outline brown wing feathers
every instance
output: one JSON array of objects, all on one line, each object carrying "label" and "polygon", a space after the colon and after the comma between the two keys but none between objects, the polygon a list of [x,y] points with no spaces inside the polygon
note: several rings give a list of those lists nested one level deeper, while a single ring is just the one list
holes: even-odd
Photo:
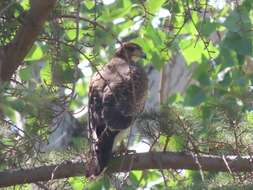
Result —
[{"label": "brown wing feathers", "polygon": [[99,175],[107,165],[112,155],[112,149],[114,140],[116,136],[120,131],[129,127],[133,121],[136,114],[140,113],[143,109],[147,92],[147,77],[142,67],[141,67],[131,58],[144,54],[139,46],[132,43],[124,44],[117,52],[110,62],[92,78],[90,85],[89,96],[89,111],[90,133],[92,140],[92,150],[98,163],[98,171],[93,175]]}]

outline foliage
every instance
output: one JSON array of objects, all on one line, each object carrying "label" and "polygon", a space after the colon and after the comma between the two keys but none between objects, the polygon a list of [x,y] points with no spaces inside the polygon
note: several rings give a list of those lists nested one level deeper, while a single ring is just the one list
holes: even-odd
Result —
[{"label": "foliage", "polygon": [[[52,130],[49,126],[57,125],[61,122],[56,119],[63,113],[68,112],[73,114],[87,105],[88,82],[91,74],[108,61],[113,54],[116,44],[122,41],[134,41],[142,46],[147,55],[147,59],[143,64],[151,63],[158,69],[162,69],[171,57],[177,54],[182,54],[188,66],[196,65],[192,75],[193,81],[184,94],[176,94],[163,104],[166,109],[170,105],[169,111],[165,109],[155,114],[147,113],[140,117],[155,121],[158,117],[158,124],[149,126],[155,131],[151,135],[157,134],[149,139],[154,143],[151,148],[158,150],[168,149],[175,151],[183,151],[188,150],[200,154],[230,154],[247,155],[251,152],[252,140],[252,124],[253,120],[252,109],[253,58],[252,51],[252,13],[253,1],[249,0],[239,1],[203,1],[183,0],[179,1],[151,0],[144,1],[128,0],[120,0],[110,3],[103,1],[60,0],[44,27],[42,32],[26,57],[23,64],[18,70],[10,83],[0,85],[0,115],[1,119],[0,140],[0,166],[1,170],[19,167],[27,167],[50,162],[55,159],[40,159],[45,153],[40,152],[40,145],[47,142]],[[166,171],[153,170],[130,172],[120,185],[126,189],[144,188],[149,189],[208,189],[232,189],[231,183],[238,185],[238,189],[244,189],[239,183],[249,184],[252,176],[244,174],[234,174],[182,171]],[[14,37],[18,29],[23,23],[23,19],[30,5],[28,0],[1,0],[0,5],[0,46],[6,46]],[[110,180],[105,177],[94,182],[87,181],[82,178],[68,178],[68,189],[81,189],[86,186],[92,189],[113,189],[119,186],[120,176],[112,176]],[[78,139],[74,141],[75,146],[84,146]],[[142,131],[147,137],[147,131]],[[169,130],[166,126],[172,126]]]}]

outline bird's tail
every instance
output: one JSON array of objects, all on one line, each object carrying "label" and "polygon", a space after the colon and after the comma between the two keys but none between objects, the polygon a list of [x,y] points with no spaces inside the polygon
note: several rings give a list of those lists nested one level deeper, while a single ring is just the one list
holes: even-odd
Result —
[{"label": "bird's tail", "polygon": [[99,173],[96,175],[99,175],[107,166],[112,156],[112,151],[114,140],[116,136],[119,132],[117,131],[112,131],[108,129],[108,130],[105,131],[103,135],[100,136],[100,138],[97,143],[96,150],[96,156],[98,160],[99,168]]}]

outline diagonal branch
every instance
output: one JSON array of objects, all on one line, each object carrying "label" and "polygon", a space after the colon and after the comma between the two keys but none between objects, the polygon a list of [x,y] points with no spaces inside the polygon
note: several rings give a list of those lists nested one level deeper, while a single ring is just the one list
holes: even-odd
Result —
[{"label": "diagonal branch", "polygon": [[11,77],[15,72],[18,67],[22,62],[25,57],[31,48],[37,37],[41,31],[44,24],[47,18],[53,9],[55,4],[57,0],[31,0],[31,7],[27,14],[26,14],[22,25],[21,25],[14,38],[10,43],[3,47],[0,47],[0,81],[9,81]]},{"label": "diagonal branch", "polygon": [[[202,170],[220,172],[218,171],[227,172],[238,172],[242,171],[247,172],[253,171],[252,162],[252,158],[249,156],[242,157],[236,156],[225,156],[203,155],[198,155],[198,163],[196,163],[196,159],[192,154],[169,152],[150,152],[146,153],[128,154],[127,155],[115,157],[111,161],[107,172],[125,172],[129,171],[131,166],[131,170],[159,169],[184,169],[199,170],[199,163],[202,167]],[[75,176],[84,176],[88,172],[87,169],[88,166],[81,162],[66,161],[61,164],[57,165],[43,166],[30,169],[20,170],[12,170],[0,172],[0,187],[4,187],[14,185],[28,183],[34,183],[40,181],[48,181],[52,179],[58,179],[70,177]],[[129,165],[130,161],[132,163],[130,167]],[[224,159],[226,160],[224,163]],[[120,162],[125,161],[122,163]]]}]

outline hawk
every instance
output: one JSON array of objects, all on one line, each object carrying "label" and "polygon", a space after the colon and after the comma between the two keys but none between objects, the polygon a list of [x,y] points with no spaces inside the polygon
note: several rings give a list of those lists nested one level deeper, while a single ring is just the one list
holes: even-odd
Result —
[{"label": "hawk", "polygon": [[99,71],[92,77],[89,88],[89,132],[92,145],[91,147],[93,156],[93,161],[95,161],[97,165],[93,175],[97,176],[105,169],[112,155],[112,150],[115,137],[123,130],[128,128],[132,123],[137,114],[143,111],[146,97],[147,96],[148,82],[147,76],[143,68],[138,64],[138,60],[145,57],[145,54],[140,46],[134,43],[124,43],[116,52],[111,60]]}]

